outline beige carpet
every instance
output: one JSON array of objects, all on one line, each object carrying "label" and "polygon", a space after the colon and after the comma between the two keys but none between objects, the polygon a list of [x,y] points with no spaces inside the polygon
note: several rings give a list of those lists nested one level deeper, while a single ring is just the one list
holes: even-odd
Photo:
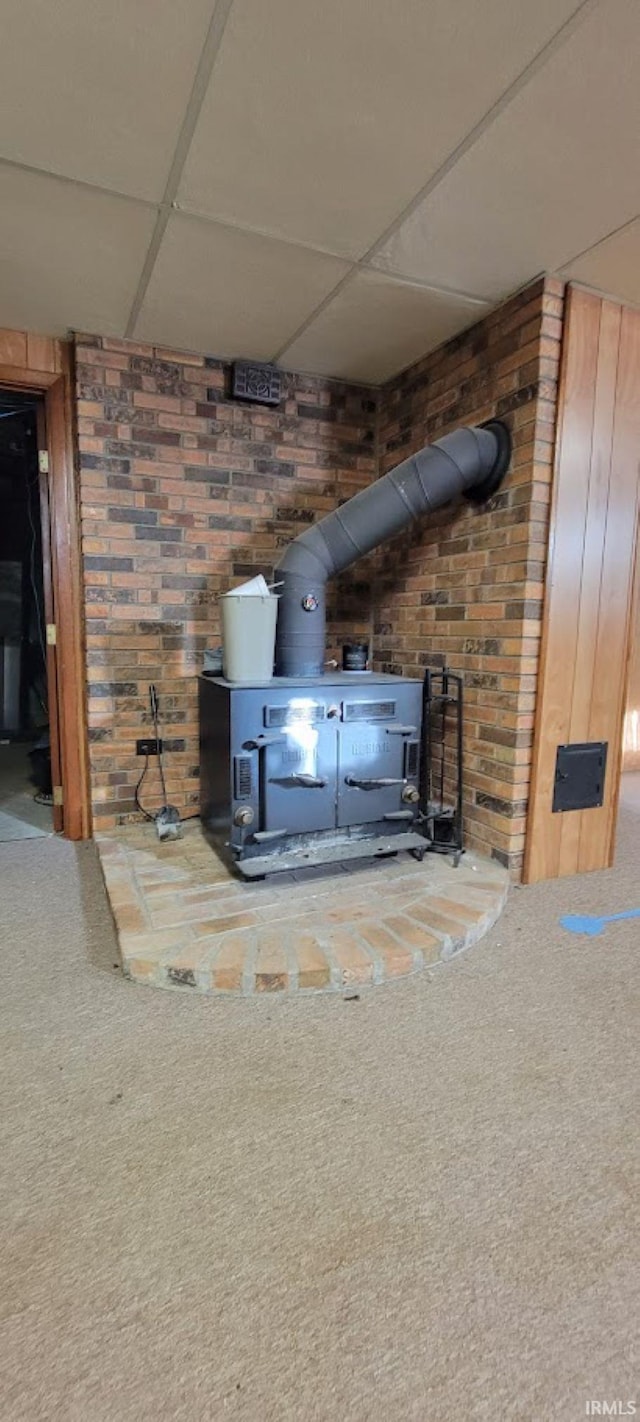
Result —
[{"label": "beige carpet", "polygon": [[134,1422],[239,1418],[240,1422],[445,1422],[470,1419],[578,1422],[590,1401],[640,1400],[640,1372],[634,1351],[640,1313],[638,1097],[640,925],[632,920],[611,925],[600,939],[574,938],[557,926],[561,912],[614,912],[640,905],[640,800],[624,813],[617,871],[515,893],[498,927],[464,958],[393,986],[361,990],[358,999],[220,1001],[137,987],[122,980],[93,845],[78,849],[55,839],[0,846],[2,975],[3,1221],[0,1299],[1,1422]]}]

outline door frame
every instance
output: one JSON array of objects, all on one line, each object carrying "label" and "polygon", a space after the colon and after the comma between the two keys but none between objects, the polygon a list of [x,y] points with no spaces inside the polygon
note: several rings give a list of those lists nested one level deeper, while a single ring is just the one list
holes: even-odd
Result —
[{"label": "door frame", "polygon": [[[48,467],[41,472],[47,481],[51,537],[50,552],[56,647],[58,734],[62,789],[62,830],[70,840],[82,840],[92,836],[85,680],[85,656],[80,527],[74,463],[73,386],[72,349],[70,343],[42,338],[28,338],[28,347],[16,345],[16,356],[34,347],[34,363],[26,365],[0,362],[0,387],[43,396]],[[2,333],[7,336],[22,337],[23,333]],[[46,361],[53,369],[41,369]]]}]

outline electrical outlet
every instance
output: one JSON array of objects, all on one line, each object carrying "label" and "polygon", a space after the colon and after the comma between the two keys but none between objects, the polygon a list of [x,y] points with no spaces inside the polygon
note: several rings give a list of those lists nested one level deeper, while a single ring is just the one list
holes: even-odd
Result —
[{"label": "electrical outlet", "polygon": [[163,744],[161,739],[151,738],[141,738],[136,741],[136,755],[156,756],[160,754],[163,748]]}]

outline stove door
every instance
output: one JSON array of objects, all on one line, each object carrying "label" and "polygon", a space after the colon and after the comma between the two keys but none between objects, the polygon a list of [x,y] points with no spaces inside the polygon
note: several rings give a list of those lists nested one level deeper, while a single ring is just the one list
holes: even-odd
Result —
[{"label": "stove door", "polygon": [[359,724],[341,724],[339,728],[338,773],[338,827],[384,820],[386,815],[399,816],[409,824],[414,818],[414,808],[401,800],[405,783],[405,737],[393,726],[370,722]]},{"label": "stove door", "polygon": [[310,725],[301,724],[282,729],[263,750],[263,828],[268,831],[280,829],[293,834],[334,828],[336,821],[336,766],[337,754],[335,725],[330,722]]}]

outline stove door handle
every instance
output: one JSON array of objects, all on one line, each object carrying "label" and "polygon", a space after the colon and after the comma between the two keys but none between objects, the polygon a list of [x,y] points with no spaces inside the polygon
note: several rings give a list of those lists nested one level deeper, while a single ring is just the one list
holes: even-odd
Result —
[{"label": "stove door handle", "polygon": [[403,785],[407,782],[402,778],[371,778],[367,779],[348,775],[345,778],[345,784],[350,787],[366,790],[372,790],[383,789],[398,785]]},{"label": "stove door handle", "polygon": [[417,733],[417,727],[414,725],[400,725],[398,726],[390,726],[386,728],[386,733],[389,735],[412,736]]},{"label": "stove door handle", "polygon": [[272,779],[271,783],[276,783],[283,786],[288,785],[304,788],[325,788],[327,784],[327,779],[304,773],[293,773],[285,777],[279,777]]},{"label": "stove door handle", "polygon": [[243,743],[243,749],[255,749],[260,750],[272,745],[285,743],[285,737],[278,733],[266,734],[259,734]]}]

